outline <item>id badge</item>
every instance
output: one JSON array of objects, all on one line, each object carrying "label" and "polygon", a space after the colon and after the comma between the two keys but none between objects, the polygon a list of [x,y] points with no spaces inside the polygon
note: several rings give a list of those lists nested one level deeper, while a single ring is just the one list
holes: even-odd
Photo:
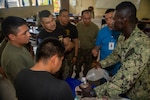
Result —
[{"label": "id badge", "polygon": [[109,42],[109,50],[114,50],[114,42]]}]

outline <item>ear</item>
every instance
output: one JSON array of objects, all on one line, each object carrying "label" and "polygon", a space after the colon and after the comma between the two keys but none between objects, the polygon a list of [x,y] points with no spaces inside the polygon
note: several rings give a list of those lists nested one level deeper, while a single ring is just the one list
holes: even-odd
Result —
[{"label": "ear", "polygon": [[44,25],[42,24],[44,23],[40,21],[40,23],[43,27]]},{"label": "ear", "polygon": [[9,33],[8,38],[13,41],[14,39],[15,41],[16,36],[14,34],[10,34]]},{"label": "ear", "polygon": [[51,65],[55,67],[57,63],[56,58],[58,57],[55,55],[51,57],[50,60]]},{"label": "ear", "polygon": [[127,22],[127,18],[123,18],[122,22],[123,24]]}]

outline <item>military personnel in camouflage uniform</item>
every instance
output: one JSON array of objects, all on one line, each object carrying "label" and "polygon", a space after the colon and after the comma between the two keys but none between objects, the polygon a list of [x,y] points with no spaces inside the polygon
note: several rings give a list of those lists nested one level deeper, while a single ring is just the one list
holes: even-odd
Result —
[{"label": "military personnel in camouflage uniform", "polygon": [[116,96],[120,94],[125,94],[132,100],[150,100],[150,40],[147,35],[146,35],[136,27],[136,21],[137,23],[136,14],[136,9],[134,5],[130,2],[125,1],[119,4],[116,8],[116,12],[114,18],[114,28],[117,30],[122,32],[122,33],[119,37],[118,41],[117,46],[112,54],[104,60],[100,61],[100,65],[103,69],[104,68],[113,64],[119,61],[121,62],[121,67],[120,69],[114,77],[112,77],[112,81],[103,84],[94,88],[96,92],[98,98],[102,98],[105,96],[109,98]]}]

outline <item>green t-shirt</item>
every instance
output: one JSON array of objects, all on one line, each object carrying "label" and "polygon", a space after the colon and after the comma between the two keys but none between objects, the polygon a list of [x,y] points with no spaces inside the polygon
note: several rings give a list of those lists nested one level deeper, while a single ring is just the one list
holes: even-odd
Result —
[{"label": "green t-shirt", "polygon": [[95,41],[97,34],[99,30],[99,28],[96,24],[92,22],[87,26],[82,23],[84,22],[81,22],[77,24],[78,36],[80,43],[79,48],[84,49],[90,49],[94,47],[95,45]]},{"label": "green t-shirt", "polygon": [[[0,62],[1,60],[1,56],[4,49],[8,41],[6,38],[2,40],[4,41],[1,42],[0,49]],[[0,68],[1,66],[1,61],[0,63]]]},{"label": "green t-shirt", "polygon": [[1,64],[3,69],[7,75],[7,76],[12,82],[12,84],[17,74],[21,69],[28,68],[32,67],[34,63],[33,59],[31,55],[28,50],[24,47],[19,47],[13,46],[9,41],[6,45],[6,46],[3,51],[1,58]]}]

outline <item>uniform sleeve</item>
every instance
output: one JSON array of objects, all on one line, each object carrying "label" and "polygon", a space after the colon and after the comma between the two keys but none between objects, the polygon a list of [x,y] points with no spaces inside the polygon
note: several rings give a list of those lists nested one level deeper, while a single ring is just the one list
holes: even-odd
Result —
[{"label": "uniform sleeve", "polygon": [[79,38],[78,37],[78,32],[76,26],[75,27],[73,24],[72,29],[71,31],[73,35],[73,39]]},{"label": "uniform sleeve", "polygon": [[13,82],[15,78],[18,73],[19,72],[21,72],[19,71],[25,68],[26,68],[28,67],[24,65],[26,65],[24,61],[25,60],[21,58],[23,57],[16,56],[18,57],[14,57],[14,59],[13,59],[9,62],[7,66],[8,66],[7,69],[8,67],[7,71],[8,70],[7,74],[9,74],[9,77],[11,80]]},{"label": "uniform sleeve", "polygon": [[10,82],[11,81],[5,78],[3,78],[0,74],[0,92],[1,90],[0,94],[0,98],[3,100],[17,100],[16,96],[16,92],[14,87],[12,83]]},{"label": "uniform sleeve", "polygon": [[0,48],[0,67],[1,65],[1,59],[2,53],[8,41],[5,37],[1,43]]},{"label": "uniform sleeve", "polygon": [[122,38],[121,34],[116,45],[116,47],[110,55],[104,59],[105,60],[100,61],[100,63],[103,69],[104,68],[105,68],[114,64],[120,61],[121,49],[121,43],[120,45],[121,42],[119,41],[123,41]]},{"label": "uniform sleeve", "polygon": [[121,68],[120,69],[114,77],[113,77],[111,82],[104,83],[104,84],[95,88],[98,98],[100,98],[105,95],[109,96],[110,97],[115,96],[122,93],[126,93],[135,83],[140,76],[144,70],[148,62],[150,54],[149,52],[150,50],[150,45],[149,41],[145,41],[141,39],[139,39],[136,45],[137,46],[135,46],[129,50],[128,51],[122,59],[125,59],[122,62]]}]

